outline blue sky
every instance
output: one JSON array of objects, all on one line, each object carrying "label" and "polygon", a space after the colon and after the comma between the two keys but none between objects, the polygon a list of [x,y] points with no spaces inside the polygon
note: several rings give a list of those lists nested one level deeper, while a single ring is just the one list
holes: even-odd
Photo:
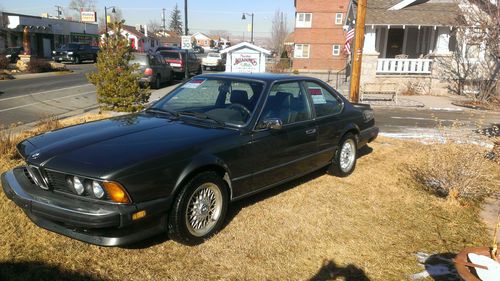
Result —
[{"label": "blue sky", "polygon": [[[208,33],[211,30],[226,30],[234,35],[242,35],[249,36],[247,29],[247,24],[251,22],[248,16],[246,21],[241,20],[241,12],[255,13],[255,21],[254,26],[255,36],[269,36],[271,28],[272,19],[275,11],[279,9],[287,15],[290,29],[293,27],[294,7],[294,0],[188,0],[188,5],[189,17],[188,22],[191,31],[199,31]],[[97,12],[99,17],[103,12],[105,6],[118,6],[122,11],[127,24],[133,25],[138,24],[148,24],[152,19],[161,22],[162,8],[166,8],[167,22],[168,25],[169,14],[177,2],[180,8],[183,12],[184,0],[149,1],[147,0],[104,1],[97,1]],[[38,16],[46,12],[54,16],[56,12],[55,4],[67,8],[70,0],[24,0],[20,1],[12,0],[7,0],[0,3],[0,8],[3,8],[5,11]]]}]

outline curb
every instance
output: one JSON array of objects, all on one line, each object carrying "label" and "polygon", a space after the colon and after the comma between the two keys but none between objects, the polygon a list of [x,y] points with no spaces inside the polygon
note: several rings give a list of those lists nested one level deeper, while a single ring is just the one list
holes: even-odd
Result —
[{"label": "curb", "polygon": [[[13,75],[11,75],[15,78],[12,80],[20,80],[37,78],[50,77],[55,76],[59,76],[72,74],[75,72],[71,70],[66,70],[68,71],[58,71],[42,73],[19,74]],[[6,81],[10,81],[8,80],[3,80]]]}]

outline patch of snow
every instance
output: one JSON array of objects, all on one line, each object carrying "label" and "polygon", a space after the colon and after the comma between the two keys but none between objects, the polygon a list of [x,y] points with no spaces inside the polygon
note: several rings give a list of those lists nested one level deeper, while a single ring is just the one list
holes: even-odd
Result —
[{"label": "patch of snow", "polygon": [[438,107],[431,107],[428,109],[432,110],[447,111],[464,111],[464,110],[460,108],[446,107],[442,108]]}]

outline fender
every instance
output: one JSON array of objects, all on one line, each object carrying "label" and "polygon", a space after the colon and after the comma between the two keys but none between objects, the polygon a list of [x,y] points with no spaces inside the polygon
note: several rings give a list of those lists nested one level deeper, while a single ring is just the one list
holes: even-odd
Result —
[{"label": "fender", "polygon": [[347,123],[345,127],[340,130],[340,138],[341,138],[349,131],[355,131],[357,135],[358,134],[359,134],[361,130],[360,129],[358,125],[354,123]]},{"label": "fender", "polygon": [[191,177],[196,172],[205,170],[206,168],[209,170],[215,168],[216,172],[217,171],[223,172],[223,180],[228,184],[229,190],[229,198],[232,198],[233,191],[232,190],[232,185],[230,179],[230,173],[229,168],[225,162],[221,159],[213,155],[201,155],[190,162],[181,172],[178,177],[174,187],[173,194],[177,194],[180,189],[185,181]]}]

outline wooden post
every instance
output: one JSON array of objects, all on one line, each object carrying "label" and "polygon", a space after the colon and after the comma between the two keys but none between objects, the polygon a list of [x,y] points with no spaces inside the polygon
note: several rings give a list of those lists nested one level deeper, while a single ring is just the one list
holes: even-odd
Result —
[{"label": "wooden post", "polygon": [[364,34],[366,11],[366,4],[367,0],[359,0],[357,6],[357,10],[355,32],[355,46],[353,54],[353,66],[351,78],[350,91],[350,101],[355,103],[359,102],[360,75],[361,72],[362,54],[364,42]]}]

